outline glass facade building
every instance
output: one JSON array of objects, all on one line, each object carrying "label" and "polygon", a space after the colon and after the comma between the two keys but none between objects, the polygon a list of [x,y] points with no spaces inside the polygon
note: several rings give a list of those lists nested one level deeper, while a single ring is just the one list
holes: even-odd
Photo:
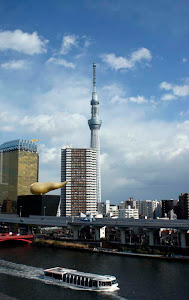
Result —
[{"label": "glass facade building", "polygon": [[12,200],[17,200],[18,195],[31,195],[30,190],[30,185],[38,180],[38,171],[39,159],[37,151],[37,145],[30,141],[20,139],[8,142],[0,145],[0,202],[8,198]]}]

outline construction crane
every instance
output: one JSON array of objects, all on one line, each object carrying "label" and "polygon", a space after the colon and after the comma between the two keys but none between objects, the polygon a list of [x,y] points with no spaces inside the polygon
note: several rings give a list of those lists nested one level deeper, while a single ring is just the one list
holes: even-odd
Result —
[{"label": "construction crane", "polygon": [[32,141],[30,142],[40,141],[40,139],[33,139],[29,141]]}]

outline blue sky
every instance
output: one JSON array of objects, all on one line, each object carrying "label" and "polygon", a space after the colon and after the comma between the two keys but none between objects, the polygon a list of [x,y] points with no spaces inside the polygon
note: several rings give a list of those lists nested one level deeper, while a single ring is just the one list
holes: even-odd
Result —
[{"label": "blue sky", "polygon": [[33,139],[40,139],[38,146],[40,158],[40,181],[60,181],[60,147],[69,143],[75,147],[90,146],[90,132],[87,121],[90,117],[90,104],[92,88],[92,63],[97,61],[97,90],[100,103],[100,114],[102,122],[101,132],[102,200],[110,199],[114,203],[125,200],[132,196],[136,199],[162,199],[177,198],[181,192],[188,192],[189,136],[189,41],[189,3],[183,0],[143,1],[112,0],[50,1],[33,1],[1,0],[0,7],[0,137],[2,143],[16,138]]}]

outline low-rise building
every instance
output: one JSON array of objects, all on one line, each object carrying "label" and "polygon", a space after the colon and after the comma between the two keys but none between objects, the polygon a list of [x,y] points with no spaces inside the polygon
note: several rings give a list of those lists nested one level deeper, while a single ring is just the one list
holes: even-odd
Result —
[{"label": "low-rise building", "polygon": [[128,218],[139,219],[139,213],[138,209],[132,209],[129,205],[128,208],[124,209],[119,209],[119,218]]}]

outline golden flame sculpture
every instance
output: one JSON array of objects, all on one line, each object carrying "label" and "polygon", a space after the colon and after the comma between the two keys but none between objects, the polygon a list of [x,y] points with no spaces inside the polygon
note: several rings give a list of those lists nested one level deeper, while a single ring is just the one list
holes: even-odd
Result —
[{"label": "golden flame sculpture", "polygon": [[60,188],[64,186],[69,182],[67,181],[59,183],[52,182],[48,182],[44,183],[36,182],[32,184],[31,183],[30,189],[31,193],[35,195],[41,195],[53,190]]}]

